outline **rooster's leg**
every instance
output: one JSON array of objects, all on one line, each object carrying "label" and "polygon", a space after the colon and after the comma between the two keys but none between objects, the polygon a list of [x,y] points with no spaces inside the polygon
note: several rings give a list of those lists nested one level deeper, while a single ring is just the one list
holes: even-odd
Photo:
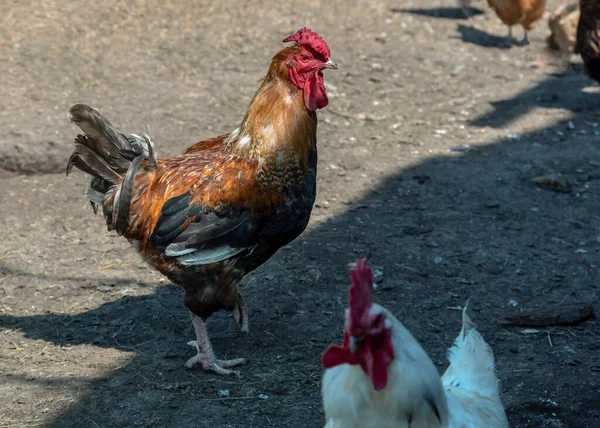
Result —
[{"label": "rooster's leg", "polygon": [[235,326],[239,326],[242,332],[247,333],[249,332],[248,317],[248,313],[246,304],[241,294],[237,294],[239,295],[239,300],[234,308],[233,313],[233,318]]},{"label": "rooster's leg", "polygon": [[235,366],[246,363],[246,359],[242,358],[227,360],[220,360],[216,359],[208,334],[205,324],[202,319],[195,314],[191,313],[192,322],[195,330],[197,340],[188,342],[189,346],[194,346],[197,350],[198,354],[186,362],[185,367],[190,368],[199,363],[205,371],[212,371],[220,375],[239,375],[239,372],[227,369]]},{"label": "rooster's leg", "polygon": [[520,43],[521,46],[525,46],[529,44],[528,35],[528,31],[526,30],[524,30],[524,35],[523,39]]}]

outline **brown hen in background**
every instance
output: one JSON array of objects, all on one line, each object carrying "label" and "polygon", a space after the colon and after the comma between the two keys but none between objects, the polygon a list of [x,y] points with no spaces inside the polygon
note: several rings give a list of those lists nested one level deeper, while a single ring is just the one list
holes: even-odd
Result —
[{"label": "brown hen in background", "polygon": [[488,0],[489,6],[494,9],[497,15],[508,28],[507,45],[513,45],[512,30],[512,26],[519,24],[523,26],[524,30],[524,38],[519,44],[524,45],[528,44],[528,31],[534,27],[534,23],[542,17],[546,7],[546,0]]}]

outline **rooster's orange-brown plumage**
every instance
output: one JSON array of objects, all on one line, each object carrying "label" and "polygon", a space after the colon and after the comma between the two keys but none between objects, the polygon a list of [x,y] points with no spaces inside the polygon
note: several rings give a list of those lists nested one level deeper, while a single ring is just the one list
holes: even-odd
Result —
[{"label": "rooster's orange-brown plumage", "polygon": [[317,123],[316,110],[327,105],[322,69],[338,67],[330,58],[329,48],[317,33],[304,28],[283,41],[295,43],[274,56],[266,76],[251,102],[240,126],[232,132],[192,145],[182,155],[156,160],[149,136],[122,135],[96,110],[84,105],[76,105],[70,109],[70,118],[84,132],[75,139],[75,150],[68,163],[67,172],[74,166],[93,176],[86,196],[95,208],[101,206],[108,228],[127,238],[150,264],[185,290],[184,303],[190,311],[197,340],[189,343],[197,348],[198,354],[187,362],[188,367],[198,364],[219,374],[237,373],[228,368],[244,363],[244,359],[216,360],[205,325],[206,317],[222,309],[233,311],[234,322],[248,331],[247,309],[238,287],[244,275],[260,266],[280,248],[298,237],[307,226],[315,198],[317,157],[316,138]]}]

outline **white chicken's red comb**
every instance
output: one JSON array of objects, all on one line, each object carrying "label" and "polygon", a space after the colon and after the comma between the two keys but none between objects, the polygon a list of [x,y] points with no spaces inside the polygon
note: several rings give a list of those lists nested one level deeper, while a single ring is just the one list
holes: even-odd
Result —
[{"label": "white chicken's red comb", "polygon": [[368,314],[372,303],[371,298],[371,292],[373,287],[372,270],[368,267],[366,259],[357,259],[355,268],[350,270],[351,285],[349,291],[349,322],[348,331],[350,335],[359,335],[369,323],[368,318]]}]

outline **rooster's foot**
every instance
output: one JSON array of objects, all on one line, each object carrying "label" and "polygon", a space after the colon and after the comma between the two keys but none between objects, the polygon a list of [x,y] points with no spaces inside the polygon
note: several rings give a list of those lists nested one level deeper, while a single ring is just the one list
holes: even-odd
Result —
[{"label": "rooster's foot", "polygon": [[216,359],[212,346],[209,339],[205,323],[201,318],[193,313],[191,313],[191,317],[197,340],[188,342],[188,345],[195,347],[198,353],[197,355],[186,362],[185,367],[190,368],[199,363],[205,371],[212,371],[219,375],[235,375],[240,376],[239,372],[227,369],[235,366],[246,363],[246,359],[241,358],[229,360],[220,360]]},{"label": "rooster's foot", "polygon": [[216,359],[214,355],[211,355],[201,352],[199,347],[197,341],[191,341],[187,344],[196,348],[198,352],[196,356],[190,359],[185,363],[185,367],[191,368],[197,364],[200,364],[205,371],[212,371],[216,374],[221,375],[233,375],[240,376],[240,372],[227,369],[235,366],[244,364],[248,361],[244,358],[240,358],[228,360],[222,360]]}]

